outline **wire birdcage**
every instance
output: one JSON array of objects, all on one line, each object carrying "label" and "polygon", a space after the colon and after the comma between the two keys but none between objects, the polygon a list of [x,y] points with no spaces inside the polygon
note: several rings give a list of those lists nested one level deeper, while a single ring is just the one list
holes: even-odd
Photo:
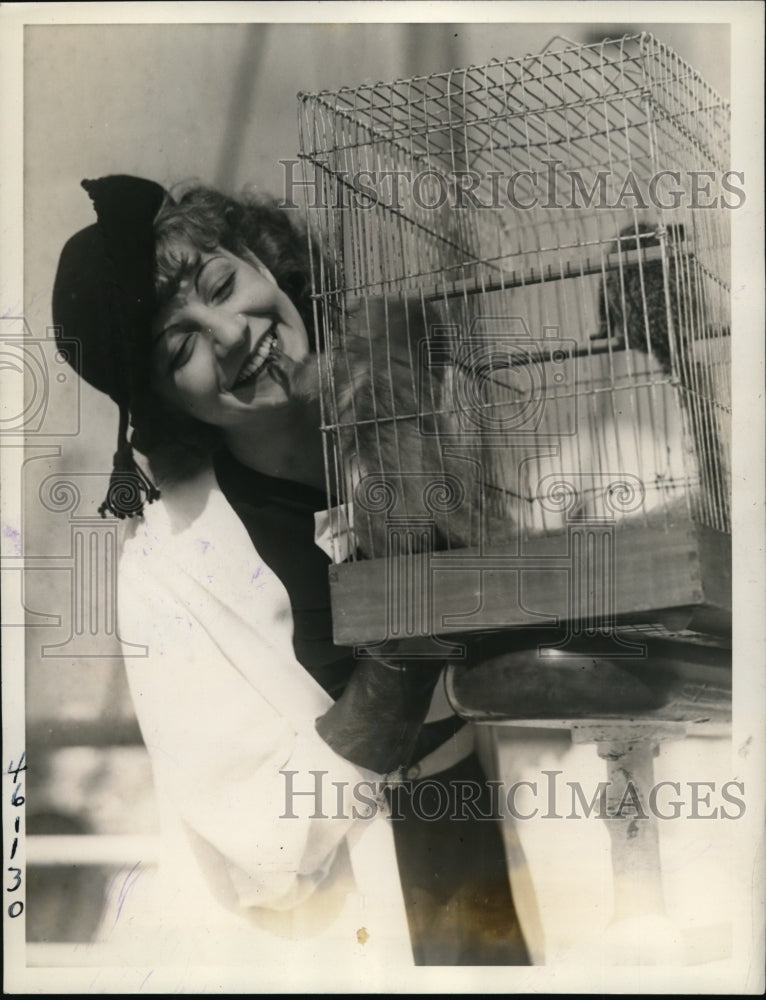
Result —
[{"label": "wire birdcage", "polygon": [[[314,184],[308,219],[314,247],[315,300],[324,349],[320,354],[328,500],[339,563],[350,534],[349,561],[332,571],[337,640],[351,641],[567,619],[660,621],[659,610],[683,606],[705,608],[695,627],[720,629],[730,607],[727,582],[730,523],[730,363],[729,108],[690,66],[651,35],[642,33],[589,46],[556,39],[541,53],[438,74],[300,97],[300,142],[307,186]],[[419,626],[402,610],[391,612],[393,587],[422,591]],[[602,584],[609,593],[594,602],[592,578],[618,548],[618,578]],[[603,553],[575,571],[577,545]]]}]

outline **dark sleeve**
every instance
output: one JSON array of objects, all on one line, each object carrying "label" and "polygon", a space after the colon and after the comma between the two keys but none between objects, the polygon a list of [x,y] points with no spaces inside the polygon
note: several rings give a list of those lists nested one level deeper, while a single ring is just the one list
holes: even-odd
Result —
[{"label": "dark sleeve", "polygon": [[316,728],[324,740],[340,755],[358,765],[380,773],[387,773],[407,764],[412,760],[435,687],[443,666],[441,662],[388,665],[372,658],[359,661],[342,695],[328,711],[317,720]]}]

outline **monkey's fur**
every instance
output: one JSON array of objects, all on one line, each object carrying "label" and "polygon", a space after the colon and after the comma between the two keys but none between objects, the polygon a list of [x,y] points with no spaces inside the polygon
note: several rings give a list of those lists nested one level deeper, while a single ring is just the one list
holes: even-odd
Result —
[{"label": "monkey's fur", "polygon": [[[674,224],[667,227],[669,294],[666,298],[662,262],[660,258],[627,263],[623,259],[621,265],[608,272],[599,295],[599,337],[621,337],[626,347],[652,353],[668,375],[672,369],[667,307],[669,303],[677,345],[685,345],[698,318],[697,284],[693,267],[676,254],[685,237],[684,225]],[[639,223],[637,227],[630,225],[621,230],[618,239],[609,249],[610,263],[618,264],[621,254],[637,251],[637,243],[641,252],[660,246],[656,224]]]},{"label": "monkey's fur", "polygon": [[[328,413],[334,414],[346,498],[354,499],[354,527],[357,545],[366,557],[387,555],[388,517],[397,518],[408,536],[405,550],[415,552],[427,548],[461,547],[478,543],[481,502],[480,448],[461,439],[460,451],[469,459],[451,456],[443,437],[460,435],[460,427],[452,396],[452,372],[449,365],[430,369],[423,381],[428,399],[420,400],[419,369],[419,345],[439,320],[435,312],[416,298],[369,299],[348,317],[340,346],[333,351],[331,360],[334,388],[321,390],[316,355],[286,372],[292,397],[306,401],[316,400],[324,390]],[[365,498],[365,477],[383,473],[391,491],[385,510],[370,510]],[[434,526],[434,535],[428,542],[416,523],[426,517]],[[444,511],[439,501],[453,492],[464,495]],[[423,434],[418,415],[427,412],[428,432]]]}]

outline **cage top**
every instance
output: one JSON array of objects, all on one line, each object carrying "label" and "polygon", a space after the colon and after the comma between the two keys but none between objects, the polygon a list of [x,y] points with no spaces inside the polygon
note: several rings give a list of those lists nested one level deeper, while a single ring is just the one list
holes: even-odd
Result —
[{"label": "cage top", "polygon": [[[703,88],[706,96],[705,104],[727,109],[728,105],[700,74],[667,45],[647,31],[585,44],[576,43],[560,35],[554,35],[540,52],[510,57],[505,60],[494,58],[485,64],[476,64],[430,74],[414,76],[314,92],[299,91],[296,98],[303,103],[320,103],[331,109],[341,111],[356,105],[357,97],[362,97],[384,88],[389,91],[407,88],[408,93],[422,94],[430,90],[459,89],[480,73],[487,79],[499,71],[506,77],[522,79],[531,76],[559,76],[563,73],[610,69],[625,73],[625,66],[641,64],[650,78],[692,81],[695,88]],[[653,58],[658,64],[654,72],[646,63]]]}]

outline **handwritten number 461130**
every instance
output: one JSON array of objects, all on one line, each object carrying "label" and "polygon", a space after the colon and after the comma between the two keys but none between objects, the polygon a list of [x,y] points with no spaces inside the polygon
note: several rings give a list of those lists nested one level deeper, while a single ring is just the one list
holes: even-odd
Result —
[{"label": "handwritten number 461130", "polygon": [[[15,783],[11,797],[11,806],[16,807],[22,807],[26,799],[21,793],[22,782],[18,780],[19,773],[28,770],[24,762],[26,753],[22,752],[18,765],[14,765],[14,761],[10,762],[7,774],[12,775]],[[15,892],[20,888],[22,881],[22,869],[15,866],[8,866],[7,870],[12,876],[14,883],[6,888],[6,892]],[[25,906],[21,900],[15,900],[8,905],[8,915],[12,918],[20,916]],[[18,846],[18,836],[13,839],[10,855],[10,860],[14,860]],[[16,816],[14,822],[14,831],[18,835],[20,826],[20,817]]]}]

